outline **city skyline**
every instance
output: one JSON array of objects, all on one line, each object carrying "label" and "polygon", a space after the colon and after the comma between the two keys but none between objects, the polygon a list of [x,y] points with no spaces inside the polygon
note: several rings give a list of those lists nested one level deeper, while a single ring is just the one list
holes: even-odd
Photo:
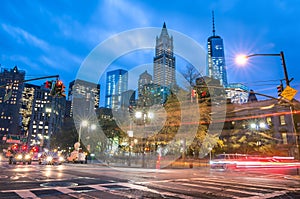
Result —
[{"label": "city skyline", "polygon": [[[3,4],[4,11],[1,16],[1,35],[3,44],[0,48],[2,52],[0,64],[4,68],[13,68],[16,64],[20,70],[26,70],[26,79],[35,76],[53,75],[58,73],[66,85],[75,79],[77,71],[85,58],[94,47],[108,38],[120,32],[136,28],[153,27],[161,28],[165,21],[168,28],[182,33],[192,38],[205,49],[207,38],[212,35],[211,13],[214,9],[216,33],[224,39],[228,83],[234,83],[239,82],[260,93],[269,93],[276,97],[276,87],[284,77],[279,57],[260,57],[252,58],[246,67],[239,67],[234,61],[235,55],[242,53],[250,54],[255,53],[277,53],[284,50],[289,76],[294,79],[291,83],[292,87],[299,90],[299,75],[297,71],[297,40],[292,40],[293,36],[297,36],[300,30],[295,24],[298,14],[297,9],[300,5],[297,1],[269,1],[265,2],[255,1],[248,2],[236,1],[224,2],[215,0],[210,3],[200,2],[193,2],[185,3],[177,1],[159,3],[159,2],[119,1],[91,1],[89,5],[83,5],[79,1],[71,4],[64,0],[58,6],[50,2],[34,3],[29,1],[22,4],[6,1]],[[155,52],[148,50],[143,53],[138,53],[138,59],[134,59],[132,55],[116,60],[112,65],[112,70],[125,66],[138,66],[144,63],[151,63]],[[104,104],[104,98],[101,98],[100,104]],[[153,38],[153,48],[155,45],[155,38]],[[295,98],[299,100],[299,92]],[[61,6],[69,9],[60,9]],[[102,89],[101,94],[106,92]],[[268,13],[264,11],[268,8]],[[103,84],[101,88],[105,88]]]}]

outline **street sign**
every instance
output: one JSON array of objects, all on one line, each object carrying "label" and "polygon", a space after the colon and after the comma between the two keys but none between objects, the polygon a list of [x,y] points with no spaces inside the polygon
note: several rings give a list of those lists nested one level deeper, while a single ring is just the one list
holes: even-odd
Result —
[{"label": "street sign", "polygon": [[286,86],[286,87],[281,94],[281,96],[285,98],[286,99],[290,100],[291,101],[294,97],[298,91],[297,90],[290,87],[291,86]]}]

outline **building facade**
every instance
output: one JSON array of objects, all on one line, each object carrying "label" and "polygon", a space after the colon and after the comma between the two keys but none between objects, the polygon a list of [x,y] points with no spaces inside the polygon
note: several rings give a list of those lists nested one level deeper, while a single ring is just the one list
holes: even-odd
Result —
[{"label": "building facade", "polygon": [[207,39],[207,48],[208,52],[207,59],[207,75],[212,78],[220,80],[221,85],[227,86],[227,76],[225,60],[224,49],[223,39],[215,34],[214,15],[213,16],[213,35]]},{"label": "building facade", "polygon": [[227,97],[231,102],[232,103],[239,103],[237,104],[247,103],[248,101],[249,92],[249,88],[246,86],[240,83],[229,83],[225,88],[226,93]]},{"label": "building facade", "polygon": [[130,106],[135,106],[136,104],[136,100],[135,95],[136,97],[136,91],[132,90],[130,90],[123,92],[121,95],[121,108],[129,109],[127,108]]},{"label": "building facade", "polygon": [[146,71],[144,72],[139,76],[138,85],[138,98],[142,97],[143,91],[143,89],[144,85],[149,84],[153,83],[152,82],[152,75],[151,75]]},{"label": "building facade", "polygon": [[22,93],[24,84],[23,82],[25,77],[25,71],[20,71],[16,65],[13,69],[1,69],[0,78],[0,139],[5,135],[23,135],[21,128],[22,124],[19,112],[20,112],[21,104]]},{"label": "building facade", "polygon": [[164,22],[163,27],[161,33],[159,37],[157,35],[156,39],[155,54],[154,60],[153,77],[153,83],[157,85],[159,85],[163,87],[169,87],[176,84],[176,79],[175,75],[176,73],[175,62],[175,58],[173,52],[173,37],[169,35],[166,26]]},{"label": "building facade", "polygon": [[[51,136],[60,133],[60,129],[63,123],[65,112],[65,107],[66,101],[65,97],[54,97],[50,95],[50,89],[45,88],[45,85],[37,86],[29,84],[25,84],[25,88],[23,92],[23,104],[28,106],[23,106],[22,111],[24,113],[28,112],[27,116],[31,112],[30,119],[24,116],[23,121],[29,122],[28,135],[28,139],[27,143],[31,146],[38,146],[42,147],[50,148]],[[32,104],[28,103],[33,98]]]},{"label": "building facade", "polygon": [[[257,138],[257,143],[255,147],[259,148],[263,148],[265,144],[263,140],[267,139],[275,143],[277,152],[284,156],[293,156],[295,157],[298,152],[297,143],[297,129],[299,121],[299,112],[292,114],[290,107],[285,105],[275,99],[256,101],[240,104],[227,104],[227,115],[223,130],[221,135],[221,139],[229,141],[234,137],[243,136],[249,136],[249,139]],[[299,101],[298,103],[297,102],[299,108]]]},{"label": "building facade", "polygon": [[122,94],[122,93],[128,90],[128,71],[122,69],[118,69],[116,70],[107,72],[106,81],[106,87],[105,102],[105,106],[106,108],[117,109],[121,107],[121,103],[122,99],[121,100]]},{"label": "building facade", "polygon": [[99,107],[100,99],[100,84],[97,84],[83,80],[77,79],[69,83],[68,96],[68,100],[67,107],[70,109],[65,112],[69,113],[68,117],[72,117],[73,115],[74,110],[72,109],[86,109],[90,111],[94,111]]}]

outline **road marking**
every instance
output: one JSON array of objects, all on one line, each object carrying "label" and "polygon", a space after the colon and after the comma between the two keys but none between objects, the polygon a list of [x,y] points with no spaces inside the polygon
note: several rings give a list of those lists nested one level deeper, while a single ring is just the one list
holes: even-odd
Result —
[{"label": "road marking", "polygon": [[199,178],[181,179],[144,181],[132,183],[124,182],[104,183],[100,184],[84,185],[69,187],[42,187],[30,189],[14,190],[8,190],[0,191],[0,193],[5,193],[14,192],[23,198],[31,198],[38,199],[39,197],[32,192],[38,191],[55,190],[63,194],[71,196],[81,193],[80,190],[76,190],[75,188],[91,188],[103,192],[109,193],[117,196],[136,197],[135,192],[129,193],[131,192],[125,191],[129,189],[145,192],[156,194],[162,197],[164,196],[169,197],[176,197],[186,199],[190,199],[195,197],[195,194],[211,194],[217,197],[222,197],[238,198],[245,197],[251,199],[257,199],[274,197],[282,195],[292,191],[300,191],[300,188],[292,188],[284,187],[285,183],[280,186],[280,180],[277,186],[265,182],[253,184],[241,182],[237,180],[227,180],[223,181],[220,179],[214,177],[212,178]]},{"label": "road marking", "polygon": [[159,191],[143,186],[134,184],[120,183],[120,185],[127,186],[133,189],[136,189],[148,192],[150,192],[158,194],[164,196],[179,197],[185,199],[191,199],[195,197],[188,196],[181,194],[175,193],[164,191]]},{"label": "road marking", "polygon": [[55,187],[55,189],[63,193],[63,194],[67,194],[75,192],[74,191],[74,190],[64,187]]},{"label": "road marking", "polygon": [[19,190],[14,192],[17,193],[20,197],[24,198],[28,198],[41,199],[35,195],[35,194],[28,190]]}]

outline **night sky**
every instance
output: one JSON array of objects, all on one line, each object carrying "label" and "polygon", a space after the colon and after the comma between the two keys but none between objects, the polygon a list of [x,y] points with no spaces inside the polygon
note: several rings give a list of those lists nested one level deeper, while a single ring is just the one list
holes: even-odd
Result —
[{"label": "night sky", "polygon": [[[13,68],[16,64],[20,70],[26,70],[26,79],[43,76],[59,74],[61,79],[68,85],[70,81],[74,80],[80,67],[86,58],[95,47],[116,34],[133,29],[151,27],[162,28],[163,23],[166,22],[167,28],[181,33],[193,39],[206,50],[207,38],[212,35],[212,13],[214,9],[216,34],[222,37],[224,41],[228,81],[230,83],[240,82],[260,93],[277,96],[276,87],[284,77],[280,57],[252,57],[247,65],[241,66],[235,63],[235,57],[239,54],[268,53],[278,53],[284,51],[289,77],[295,79],[290,83],[293,88],[300,90],[299,52],[300,42],[300,28],[298,20],[300,16],[300,1],[294,0],[285,1],[281,0],[216,0],[206,1],[180,0],[160,1],[119,0],[85,1],[80,0],[38,1],[32,0],[28,1],[4,0],[1,3],[0,26],[0,63],[2,68]],[[148,49],[143,52],[133,53],[121,58],[110,65],[112,69],[139,66],[144,63],[151,69],[155,50]],[[183,69],[182,63],[179,58],[176,67]],[[106,85],[102,84],[101,88],[102,96]],[[300,91],[295,98],[300,100]],[[31,83],[39,85],[41,81]],[[153,48],[155,45],[155,38],[153,38]],[[135,86],[130,81],[129,86]],[[101,105],[105,100],[101,98]],[[104,81],[102,76],[100,84]]]}]

